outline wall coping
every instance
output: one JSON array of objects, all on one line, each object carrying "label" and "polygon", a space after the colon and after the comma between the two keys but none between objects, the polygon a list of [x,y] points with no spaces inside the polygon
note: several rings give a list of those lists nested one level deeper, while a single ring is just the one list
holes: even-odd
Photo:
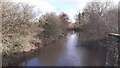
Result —
[{"label": "wall coping", "polygon": [[120,34],[114,33],[110,33],[107,35],[112,36],[120,37]]}]

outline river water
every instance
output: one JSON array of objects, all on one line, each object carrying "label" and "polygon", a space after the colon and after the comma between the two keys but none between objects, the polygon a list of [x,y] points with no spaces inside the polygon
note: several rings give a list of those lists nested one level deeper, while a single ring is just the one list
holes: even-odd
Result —
[{"label": "river water", "polygon": [[45,47],[40,53],[32,58],[25,60],[19,63],[19,66],[105,66],[106,62],[106,49],[103,47],[95,45],[96,46],[92,45],[81,45],[79,41],[78,43],[78,34],[76,33],[71,33],[69,34],[64,38],[58,41],[57,41],[49,46]]}]

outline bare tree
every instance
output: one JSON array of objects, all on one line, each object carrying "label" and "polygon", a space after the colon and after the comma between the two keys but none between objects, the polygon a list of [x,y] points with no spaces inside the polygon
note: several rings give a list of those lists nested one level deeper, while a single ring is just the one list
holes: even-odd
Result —
[{"label": "bare tree", "polygon": [[78,12],[80,13],[76,14],[75,19],[75,26],[78,28],[82,28],[82,27],[84,23],[84,19],[85,15],[84,11],[83,13]]},{"label": "bare tree", "polygon": [[117,8],[113,7],[115,6],[111,7],[111,2],[90,2],[90,4],[89,2],[85,8],[85,17],[86,19],[84,20],[88,20],[85,24],[84,22],[83,28],[84,26],[84,33],[82,34],[81,32],[81,35],[84,35],[87,37],[88,35],[89,39],[97,39],[106,37],[108,33],[112,32],[116,32],[118,27],[118,21],[117,23],[118,13]]},{"label": "bare tree", "polygon": [[2,27],[2,34],[3,32],[2,41],[2,42],[5,47],[3,48],[7,50],[4,51],[11,50],[13,50],[16,45],[21,45],[22,43],[21,41],[25,40],[23,39],[19,39],[19,41],[16,40],[16,39],[21,37],[23,36],[27,36],[29,32],[28,32],[30,27],[29,26],[29,22],[35,18],[35,14],[33,12],[33,7],[28,5],[24,5],[20,3],[6,2],[1,2],[1,11]]},{"label": "bare tree", "polygon": [[31,6],[28,4],[21,4],[22,8],[21,17],[22,15],[23,21],[24,22],[29,22],[34,20],[36,16],[33,10],[35,6]]},{"label": "bare tree", "polygon": [[61,12],[59,16],[61,21],[63,30],[66,30],[68,27],[69,21],[68,21],[69,19],[68,15],[66,14],[67,13]]}]

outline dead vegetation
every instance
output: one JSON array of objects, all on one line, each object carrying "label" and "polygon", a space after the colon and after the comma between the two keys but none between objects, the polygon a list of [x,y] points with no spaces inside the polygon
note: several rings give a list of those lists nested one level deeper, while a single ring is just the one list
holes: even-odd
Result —
[{"label": "dead vegetation", "polygon": [[[55,14],[54,12],[47,13],[41,16],[40,15],[38,20],[38,17],[39,13],[36,13],[34,10],[34,6],[32,6],[28,4],[17,3],[9,2],[0,2],[1,6],[0,5],[1,16],[0,18],[2,22],[2,35],[0,35],[1,36],[2,36],[1,43],[2,41],[2,48],[4,48],[0,50],[2,50],[2,55],[5,56],[11,56],[11,53],[14,57],[16,55],[13,53],[20,53],[22,56],[22,52],[28,52],[32,50],[35,50],[41,48],[46,45],[47,45],[53,41],[61,37],[65,36],[66,32],[65,32],[67,29],[67,25],[63,27],[64,23],[62,23],[63,21],[68,22],[67,20],[62,20],[60,16]],[[11,59],[15,58],[16,57],[11,58],[5,57],[4,56],[5,63],[4,61],[3,65],[7,65],[9,64],[9,60],[7,62],[6,59]],[[20,57],[17,59],[21,58],[23,57]],[[64,30],[61,29],[65,28],[64,29]],[[67,18],[67,15],[66,16]]]},{"label": "dead vegetation", "polygon": [[92,2],[88,3],[84,9],[85,15],[84,23],[82,27],[83,31],[79,33],[82,35],[80,35],[81,41],[95,40],[105,38],[108,36],[108,33],[116,32],[117,34],[118,30],[118,10],[117,6],[115,6],[110,2]]}]

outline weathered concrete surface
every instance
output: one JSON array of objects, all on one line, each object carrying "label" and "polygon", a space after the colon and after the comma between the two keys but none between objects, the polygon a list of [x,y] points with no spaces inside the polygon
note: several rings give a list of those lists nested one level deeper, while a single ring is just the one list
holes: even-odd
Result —
[{"label": "weathered concrete surface", "polygon": [[[120,2],[118,2],[118,32],[120,35]],[[120,67],[120,43],[119,44],[119,48],[118,46],[119,50],[119,61],[118,62]],[[120,42],[120,38],[119,41]]]},{"label": "weathered concrete surface", "polygon": [[106,65],[109,66],[120,66],[120,34],[112,33],[107,34],[109,35],[109,38],[107,47],[108,53],[107,54],[107,58],[106,63],[107,61]]}]

